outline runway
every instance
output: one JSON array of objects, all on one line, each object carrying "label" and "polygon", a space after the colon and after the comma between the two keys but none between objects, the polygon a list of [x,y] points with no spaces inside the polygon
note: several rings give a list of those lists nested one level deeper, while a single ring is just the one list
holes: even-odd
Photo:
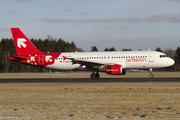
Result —
[{"label": "runway", "polygon": [[60,83],[69,83],[78,82],[76,83],[81,82],[180,82],[180,78],[178,77],[176,78],[101,78],[97,79],[83,78],[14,78],[16,79],[4,78],[0,79],[0,83],[57,83],[55,82]]}]

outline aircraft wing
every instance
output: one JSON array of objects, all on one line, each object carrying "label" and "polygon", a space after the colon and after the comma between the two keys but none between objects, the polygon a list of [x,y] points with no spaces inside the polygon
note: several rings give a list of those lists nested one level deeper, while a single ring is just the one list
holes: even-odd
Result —
[{"label": "aircraft wing", "polygon": [[106,65],[110,65],[121,64],[121,65],[125,63],[115,63],[107,61],[101,60],[103,61],[96,61],[84,59],[76,59],[72,58],[68,58],[66,59],[72,60],[73,64],[81,64],[81,66],[86,66],[87,69],[89,69],[99,66]]}]

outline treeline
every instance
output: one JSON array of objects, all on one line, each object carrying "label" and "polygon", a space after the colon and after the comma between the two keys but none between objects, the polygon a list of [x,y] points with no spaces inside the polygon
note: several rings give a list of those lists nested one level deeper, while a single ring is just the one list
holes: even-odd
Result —
[{"label": "treeline", "polygon": [[[47,69],[39,68],[32,66],[22,64],[14,62],[8,60],[8,56],[11,55],[16,55],[16,52],[13,39],[6,39],[2,38],[0,42],[0,72],[39,72],[50,71]],[[76,47],[75,43],[73,42],[70,43],[65,41],[61,39],[53,39],[50,37],[48,37],[48,38],[44,40],[40,39],[30,39],[31,41],[40,51],[45,52],[81,52],[85,51],[80,48]],[[158,47],[156,50],[164,53],[168,56],[175,60],[175,64],[172,67],[168,68],[169,70],[174,71],[179,71],[180,69],[180,49],[179,47],[175,50],[170,49],[162,50]],[[106,51],[115,51],[117,50],[113,47],[107,48],[107,47],[103,50]],[[98,48],[95,46],[91,46],[91,50],[89,51],[98,51]],[[132,51],[131,49],[123,48],[122,51]],[[165,70],[163,69],[158,69],[161,70]]]}]

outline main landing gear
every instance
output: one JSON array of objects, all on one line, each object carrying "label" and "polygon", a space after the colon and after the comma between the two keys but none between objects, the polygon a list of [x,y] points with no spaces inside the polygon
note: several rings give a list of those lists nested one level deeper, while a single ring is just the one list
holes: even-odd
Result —
[{"label": "main landing gear", "polygon": [[99,75],[98,71],[95,73],[94,74],[94,70],[91,75],[90,74],[91,79],[98,78],[101,76]]},{"label": "main landing gear", "polygon": [[149,69],[150,73],[150,78],[154,78],[154,75],[152,73],[152,68]]}]

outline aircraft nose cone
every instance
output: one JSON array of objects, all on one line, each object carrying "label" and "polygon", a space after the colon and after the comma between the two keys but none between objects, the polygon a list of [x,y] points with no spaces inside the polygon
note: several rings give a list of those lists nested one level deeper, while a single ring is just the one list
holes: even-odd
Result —
[{"label": "aircraft nose cone", "polygon": [[171,64],[174,65],[175,62],[172,58],[171,60]]},{"label": "aircraft nose cone", "polygon": [[174,65],[175,61],[173,59],[169,59],[168,63],[169,63],[170,66]]}]

